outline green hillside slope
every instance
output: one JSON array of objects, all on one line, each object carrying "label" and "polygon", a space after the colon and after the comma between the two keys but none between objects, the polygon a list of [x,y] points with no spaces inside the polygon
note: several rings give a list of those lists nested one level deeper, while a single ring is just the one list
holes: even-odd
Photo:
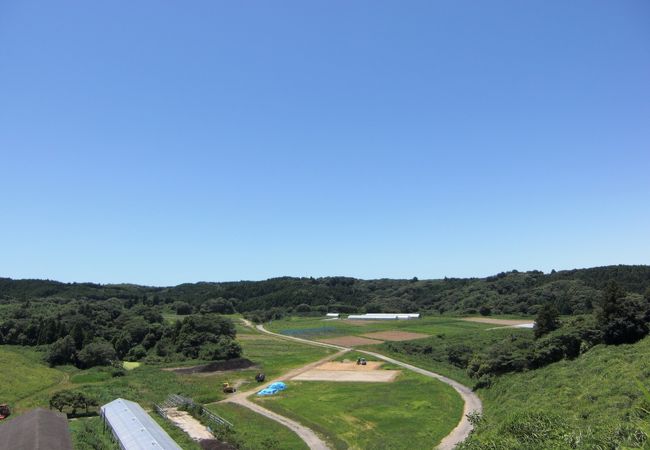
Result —
[{"label": "green hillside slope", "polygon": [[647,428],[649,405],[639,385],[650,386],[650,337],[635,344],[615,346],[598,345],[575,360],[566,360],[532,371],[505,375],[497,378],[489,389],[479,390],[484,402],[484,415],[475,433],[462,449],[518,449],[541,448],[614,449],[623,446],[635,448],[642,446],[645,438],[640,431]]}]

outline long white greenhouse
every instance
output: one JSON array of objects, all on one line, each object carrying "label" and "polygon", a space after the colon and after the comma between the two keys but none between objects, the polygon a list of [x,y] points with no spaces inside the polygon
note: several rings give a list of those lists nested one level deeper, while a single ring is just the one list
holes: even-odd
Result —
[{"label": "long white greenhouse", "polygon": [[115,439],[122,450],[142,450],[146,449],[182,450],[176,443],[144,410],[138,403],[119,398],[100,407],[100,414],[106,425],[110,428]]},{"label": "long white greenhouse", "polygon": [[366,313],[368,314],[354,315],[349,315],[347,319],[354,320],[405,320],[421,318],[419,313]]}]

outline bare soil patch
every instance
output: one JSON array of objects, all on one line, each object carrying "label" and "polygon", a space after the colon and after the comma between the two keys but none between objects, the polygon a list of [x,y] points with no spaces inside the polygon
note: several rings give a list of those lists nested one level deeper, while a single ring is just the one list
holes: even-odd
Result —
[{"label": "bare soil patch", "polygon": [[468,317],[461,320],[472,322],[490,324],[508,326],[522,325],[531,324],[535,322],[532,320],[522,320],[506,319],[502,319],[483,317]]},{"label": "bare soil patch", "polygon": [[385,363],[382,361],[368,361],[366,365],[359,365],[354,361],[329,361],[319,365],[292,378],[293,380],[302,381],[324,381],[347,382],[391,382],[395,380],[401,371],[399,370],[381,370],[380,367]]},{"label": "bare soil patch", "polygon": [[384,331],[380,332],[375,332],[362,335],[369,338],[380,339],[386,341],[405,341],[426,338],[431,336],[429,335],[421,333],[398,331]]},{"label": "bare soil patch", "polygon": [[397,370],[372,370],[368,371],[334,370],[310,370],[299,375],[293,378],[293,380],[300,381],[323,381],[346,382],[390,382],[394,381],[401,371]]},{"label": "bare soil patch", "polygon": [[384,341],[355,336],[343,336],[341,337],[326,339],[321,339],[320,342],[342,346],[347,347],[366,345],[380,344]]},{"label": "bare soil patch", "polygon": [[202,365],[188,367],[168,368],[161,369],[167,371],[171,371],[176,373],[185,375],[192,374],[205,374],[228,371],[241,370],[256,367],[255,363],[246,358],[238,358],[224,361],[217,361]]},{"label": "bare soil patch", "polygon": [[214,436],[210,433],[204,425],[188,413],[189,412],[179,410],[176,408],[169,408],[165,411],[167,414],[167,418],[178,427],[188,434],[193,440],[198,441],[208,440],[209,441],[214,440]]},{"label": "bare soil patch", "polygon": [[346,371],[367,371],[378,370],[385,362],[379,361],[369,361],[364,365],[357,364],[356,361],[333,361],[324,363],[315,368],[315,370],[323,370]]}]

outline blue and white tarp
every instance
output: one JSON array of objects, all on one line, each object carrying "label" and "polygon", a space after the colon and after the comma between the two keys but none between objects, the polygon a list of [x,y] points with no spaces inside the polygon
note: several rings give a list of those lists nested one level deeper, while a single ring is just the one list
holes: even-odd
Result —
[{"label": "blue and white tarp", "polygon": [[280,391],[284,391],[287,387],[285,383],[281,382],[274,382],[268,386],[264,389],[258,392],[257,396],[264,396],[273,395]]}]

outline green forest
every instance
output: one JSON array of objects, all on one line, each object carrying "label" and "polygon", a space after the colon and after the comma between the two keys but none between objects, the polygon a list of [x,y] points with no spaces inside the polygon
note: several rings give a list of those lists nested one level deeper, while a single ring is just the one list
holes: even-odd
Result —
[{"label": "green forest", "polygon": [[[508,346],[514,355],[520,354],[521,346],[526,349],[523,355],[509,359],[506,364],[493,367],[486,361],[468,360],[469,369],[476,377],[540,366],[579,353],[580,346],[634,341],[647,333],[645,305],[650,297],[650,266],[609,266],[545,273],[539,271],[519,272],[515,270],[484,278],[425,280],[395,280],[391,279],[363,280],[345,277],[305,278],[284,277],[260,281],[182,284],[174,287],[153,287],[123,284],[65,283],[46,280],[24,280],[0,279],[0,344],[31,346],[48,346],[45,360],[52,365],[73,364],[81,368],[104,365],[115,359],[161,361],[192,359],[212,360],[234,358],[240,354],[233,323],[221,314],[239,313],[259,323],[289,315],[320,315],[327,312],[417,312],[436,315],[509,315],[537,317],[543,334],[555,330],[552,316],[549,324],[541,324],[549,310],[563,316],[577,316],[572,326],[563,328],[571,332],[555,332],[537,342],[534,350],[527,344],[514,341]],[[625,330],[614,324],[609,332],[592,324],[597,312],[624,321],[629,327]],[[625,311],[604,311],[602,305],[610,283],[616,284],[609,307]],[[164,316],[172,314],[181,320],[167,321]]]}]

